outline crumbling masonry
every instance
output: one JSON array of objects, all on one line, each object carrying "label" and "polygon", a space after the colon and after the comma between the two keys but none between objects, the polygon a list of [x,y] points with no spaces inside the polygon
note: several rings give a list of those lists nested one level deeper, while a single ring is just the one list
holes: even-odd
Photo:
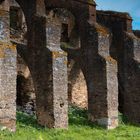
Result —
[{"label": "crumbling masonry", "polygon": [[[50,128],[68,128],[68,102],[75,102],[75,103],[83,97],[88,99],[83,104],[87,104],[89,120],[104,126],[108,129],[112,129],[118,127],[118,110],[124,114],[131,122],[140,123],[140,43],[140,31],[132,31],[132,19],[129,14],[109,11],[97,11],[95,2],[91,0],[6,0],[0,0],[0,128],[3,129],[7,128],[12,131],[16,131],[16,94],[17,96],[17,104],[26,104],[28,99],[29,100],[36,103],[36,112],[37,120],[40,125],[49,127]],[[79,101],[77,105],[81,105]],[[24,100],[22,98],[26,96]]]}]

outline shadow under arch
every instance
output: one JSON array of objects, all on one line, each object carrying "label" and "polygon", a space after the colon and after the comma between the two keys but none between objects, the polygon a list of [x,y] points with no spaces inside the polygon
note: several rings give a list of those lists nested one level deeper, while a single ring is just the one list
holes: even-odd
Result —
[{"label": "shadow under arch", "polygon": [[[87,87],[84,75],[83,74],[80,64],[80,53],[81,55],[80,51],[81,47],[80,40],[79,31],[79,27],[75,21],[75,17],[74,16],[73,21],[74,23],[72,28],[71,29],[70,34],[68,30],[64,30],[62,25],[62,30],[65,32],[62,32],[61,37],[61,49],[68,53],[68,65],[67,63],[68,71],[68,97],[69,105],[72,105],[84,108],[88,109],[87,108]],[[65,37],[63,36],[66,35]],[[64,28],[65,29],[65,25]]]},{"label": "shadow under arch", "polygon": [[28,54],[27,40],[28,42],[27,33],[27,25],[24,13],[19,4],[14,0],[10,1],[10,34],[11,42],[16,45],[17,51],[17,91],[17,101],[16,99],[17,106],[18,106],[24,111],[29,114],[33,114],[35,107],[35,95],[34,82],[32,76],[30,64],[28,62],[28,57],[27,52]]},{"label": "shadow under arch", "polygon": [[34,85],[31,73],[28,66],[21,56],[18,53],[17,60],[17,106],[21,107],[22,110],[27,113],[31,115],[31,114],[35,114],[35,99],[36,101],[35,90]]}]

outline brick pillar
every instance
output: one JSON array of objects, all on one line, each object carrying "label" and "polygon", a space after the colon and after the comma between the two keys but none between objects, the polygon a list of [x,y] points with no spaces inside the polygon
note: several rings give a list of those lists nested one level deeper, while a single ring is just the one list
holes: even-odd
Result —
[{"label": "brick pillar", "polygon": [[2,130],[7,128],[11,131],[15,131],[16,127],[16,75],[17,77],[16,70],[16,48],[10,42],[9,23],[9,19],[8,4],[6,0],[0,7],[0,129]]},{"label": "brick pillar", "polygon": [[35,23],[35,41],[34,56],[30,59],[32,59],[31,63],[33,62],[32,66],[34,70],[30,72],[33,73],[33,77],[35,86],[36,94],[36,108],[38,123],[44,126],[46,126],[50,128],[67,128],[68,124],[68,103],[67,86],[68,82],[67,81],[67,54],[60,48],[61,26],[61,25],[54,17],[49,19],[50,18],[47,18],[37,17]]},{"label": "brick pillar", "polygon": [[118,91],[117,70],[117,63],[114,59],[110,57],[109,46],[110,48],[110,37],[109,33],[107,29],[101,26],[96,24],[94,25],[90,25],[87,23],[85,28],[86,28],[85,32],[81,33],[81,40],[82,56],[81,64],[85,77],[87,81],[88,93],[88,103],[89,119],[94,122],[96,122],[100,125],[104,126],[108,129],[112,129],[117,127],[118,125]]},{"label": "brick pillar", "polygon": [[124,115],[128,118],[128,120],[134,123],[139,123],[140,125],[140,109],[139,111],[140,105],[140,39],[133,35],[135,34],[132,33],[125,33],[124,42],[124,98],[123,111]]}]

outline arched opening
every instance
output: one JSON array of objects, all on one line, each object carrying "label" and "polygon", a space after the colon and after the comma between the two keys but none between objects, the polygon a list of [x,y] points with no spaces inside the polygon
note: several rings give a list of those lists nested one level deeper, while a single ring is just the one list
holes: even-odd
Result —
[{"label": "arched opening", "polygon": [[80,39],[78,31],[78,26],[76,22],[75,17],[68,11],[64,9],[57,8],[56,10],[55,8],[55,12],[57,12],[60,16],[62,26],[61,29],[61,49],[62,49],[67,52],[68,52],[68,65],[67,63],[68,71],[68,97],[69,105],[73,105],[82,108],[86,108],[87,110],[87,99],[88,101],[87,94],[87,87],[85,79],[82,71],[80,67],[79,60],[79,51],[81,46],[80,45]]},{"label": "arched opening", "polygon": [[35,92],[33,80],[29,69],[27,65],[20,55],[18,53],[17,60],[17,99],[16,101],[17,105],[17,109],[21,109],[19,110],[22,111],[31,115],[35,114]]},{"label": "arched opening", "polygon": [[87,109],[88,107],[88,98],[87,87],[85,78],[79,64],[73,59],[71,58],[69,58],[68,69],[68,77],[69,81],[68,86],[68,92],[69,100],[70,104],[75,106],[81,108]]},{"label": "arched opening", "polygon": [[[20,111],[18,110],[25,112],[29,114],[35,114],[35,91],[33,81],[31,74],[31,73],[27,64],[24,60],[23,58],[27,58],[26,57],[24,53],[23,56],[23,57],[19,54],[22,52],[23,47],[27,47],[27,27],[24,14],[22,10],[16,1],[11,1],[10,6],[10,37],[13,43],[15,43],[19,49],[17,49],[17,80],[16,87],[17,85],[16,92],[16,100],[17,110]],[[21,51],[19,51],[20,49]]]}]

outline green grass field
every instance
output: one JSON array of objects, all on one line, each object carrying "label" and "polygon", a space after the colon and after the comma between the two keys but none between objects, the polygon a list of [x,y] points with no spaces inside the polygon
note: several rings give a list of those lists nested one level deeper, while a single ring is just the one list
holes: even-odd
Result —
[{"label": "green grass field", "polygon": [[140,126],[132,125],[128,123],[122,121],[122,117],[120,117],[120,125],[117,129],[113,130],[106,130],[103,128],[93,124],[87,121],[87,115],[86,111],[75,108],[70,108],[69,115],[69,130],[51,129],[43,128],[37,125],[35,117],[19,112],[17,114],[17,129],[16,133],[11,133],[7,131],[1,131],[0,134],[0,140],[140,140]]}]

